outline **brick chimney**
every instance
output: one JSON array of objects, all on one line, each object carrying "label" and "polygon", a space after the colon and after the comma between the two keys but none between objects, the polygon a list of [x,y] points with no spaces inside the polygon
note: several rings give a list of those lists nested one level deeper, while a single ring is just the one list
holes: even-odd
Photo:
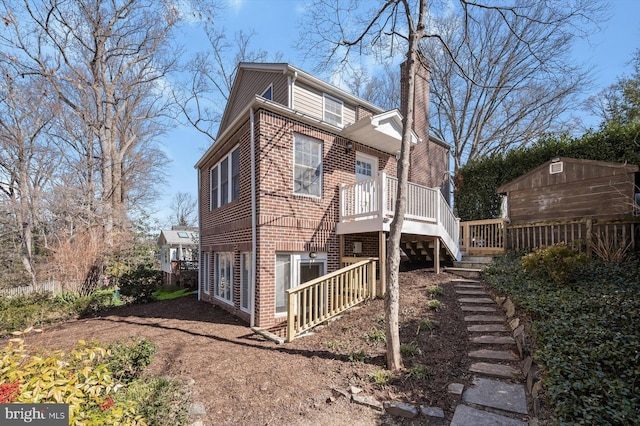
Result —
[{"label": "brick chimney", "polygon": [[[426,59],[418,52],[414,89],[414,112],[413,116],[414,122],[413,127],[415,132],[422,141],[427,141],[429,133],[429,112],[430,72],[427,66]],[[401,105],[404,105],[404,100],[407,96],[407,91],[406,84],[408,67],[406,61],[400,65],[401,69]],[[401,106],[401,114],[405,117],[406,113]]]},{"label": "brick chimney", "polygon": [[[412,146],[410,156],[409,181],[415,183],[429,187],[440,187],[445,198],[449,203],[449,183],[448,178],[450,149],[448,145],[434,138],[429,138],[429,115],[430,73],[426,60],[422,55],[418,53],[414,90],[414,119],[413,128],[420,140],[417,145]],[[405,100],[407,95],[405,84],[407,77],[406,73],[408,69],[406,62],[401,64],[401,98]],[[405,111],[401,110],[401,114],[405,115]]]}]

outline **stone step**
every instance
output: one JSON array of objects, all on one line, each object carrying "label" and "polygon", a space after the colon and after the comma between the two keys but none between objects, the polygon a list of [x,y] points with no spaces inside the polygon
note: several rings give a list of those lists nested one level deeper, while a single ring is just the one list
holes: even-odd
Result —
[{"label": "stone step", "polygon": [[462,306],[461,308],[463,312],[496,312],[496,308],[488,306]]},{"label": "stone step", "polygon": [[467,261],[463,259],[464,260],[458,261],[454,261],[453,264],[454,269],[455,268],[472,269],[477,269],[481,270],[485,268],[488,264],[481,262]]},{"label": "stone step", "polygon": [[460,303],[484,304],[491,304],[496,305],[495,301],[489,298],[483,297],[464,297],[458,299]]},{"label": "stone step", "polygon": [[472,386],[467,388],[463,393],[462,397],[462,401],[468,403],[497,409],[513,413],[522,414],[528,414],[527,402],[524,384],[516,384],[506,383],[496,380],[484,378],[475,378]]},{"label": "stone step", "polygon": [[482,285],[476,284],[456,284],[453,286],[457,289],[482,289],[486,288]]},{"label": "stone step", "polygon": [[455,290],[456,294],[465,295],[481,295],[485,296],[489,294],[486,291],[482,290],[462,289],[457,289]]},{"label": "stone step", "polygon": [[494,377],[505,378],[521,378],[521,374],[520,370],[511,366],[507,365],[491,363],[482,362],[478,362],[471,365],[470,370],[472,372]]},{"label": "stone step", "polygon": [[522,421],[505,416],[481,410],[464,405],[461,404],[456,407],[450,426],[484,426],[488,425],[495,426],[527,426],[527,423]]},{"label": "stone step", "polygon": [[503,323],[506,319],[502,316],[492,315],[471,315],[469,316],[465,316],[464,319],[465,322],[499,322]]},{"label": "stone step", "polygon": [[447,272],[460,276],[467,278],[479,278],[480,276],[481,269],[475,268],[461,268],[451,267],[447,267],[443,269]]},{"label": "stone step", "polygon": [[475,325],[472,325],[466,328],[470,332],[499,332],[508,331],[507,327],[503,324],[479,324]]},{"label": "stone step", "polygon": [[457,285],[458,284],[481,284],[481,281],[473,279],[463,278],[454,278],[449,281]]},{"label": "stone step", "polygon": [[487,359],[509,361],[518,361],[519,359],[515,353],[511,351],[502,351],[482,349],[474,351],[468,353],[469,357]]},{"label": "stone step", "polygon": [[480,336],[474,337],[470,339],[472,343],[481,344],[510,344],[515,345],[515,341],[512,337],[508,336],[500,336],[484,335]]},{"label": "stone step", "polygon": [[494,258],[489,256],[466,256],[466,255],[461,257],[461,261],[464,262],[469,262],[487,264],[494,260]]}]

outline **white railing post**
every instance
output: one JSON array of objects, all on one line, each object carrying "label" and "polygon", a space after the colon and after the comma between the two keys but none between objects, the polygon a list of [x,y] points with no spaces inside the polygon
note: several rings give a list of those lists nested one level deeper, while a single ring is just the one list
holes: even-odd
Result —
[{"label": "white railing post", "polygon": [[383,220],[386,215],[387,197],[388,196],[386,187],[387,185],[386,174],[383,170],[379,175],[380,182],[378,186],[379,190],[379,194],[378,198],[379,202],[379,211],[380,219]]},{"label": "white railing post", "polygon": [[[442,225],[441,218],[441,198],[438,193],[435,198],[436,198],[436,222],[438,225]],[[433,188],[434,190],[436,189],[434,188]]]},{"label": "white railing post", "polygon": [[341,223],[342,222],[344,221],[345,213],[345,188],[346,184],[342,183],[340,185],[340,207],[339,205],[340,215],[339,219]]}]

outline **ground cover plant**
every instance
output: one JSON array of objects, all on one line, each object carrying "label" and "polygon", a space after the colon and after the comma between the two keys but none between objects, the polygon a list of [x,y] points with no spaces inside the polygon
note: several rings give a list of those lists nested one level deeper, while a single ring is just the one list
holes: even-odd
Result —
[{"label": "ground cover plant", "polygon": [[48,292],[9,297],[0,295],[0,336],[9,334],[14,331],[23,330],[29,327],[39,327],[43,325],[52,323],[83,315],[91,315],[123,304],[122,300],[117,296],[115,289],[111,288],[98,289],[88,296],[80,296],[74,293],[66,292],[55,295]]},{"label": "ground cover plant", "polygon": [[85,297],[72,292],[64,292],[54,295],[48,292],[9,297],[0,295],[0,336],[5,336],[14,331],[23,330],[29,327],[38,327],[76,317],[86,317],[103,313],[110,309],[127,304],[144,303],[156,300],[169,300],[193,294],[193,289],[181,289],[170,287],[162,287],[162,272],[150,268],[144,265],[122,275],[119,280],[119,284],[98,288]]},{"label": "ground cover plant", "polygon": [[[542,370],[543,387],[560,423],[583,424],[637,424],[640,410],[640,338],[640,262],[633,260],[620,264],[597,261],[576,261],[576,254],[562,249],[552,249],[554,256],[563,251],[567,261],[558,261],[558,270],[554,270],[549,264],[539,265],[546,273],[530,269],[534,259],[545,259],[545,253],[531,255],[523,261],[521,254],[510,253],[498,259],[484,271],[484,279],[492,285],[498,293],[509,295],[520,311],[530,318],[530,328],[535,348],[535,358]],[[566,274],[566,265],[570,265],[571,274]]]}]

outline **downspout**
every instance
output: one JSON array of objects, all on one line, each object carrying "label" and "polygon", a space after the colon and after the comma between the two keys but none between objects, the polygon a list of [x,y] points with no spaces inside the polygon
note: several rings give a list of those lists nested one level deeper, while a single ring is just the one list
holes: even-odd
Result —
[{"label": "downspout", "polygon": [[288,76],[289,96],[288,103],[289,103],[288,107],[291,109],[295,109],[294,100],[294,90],[295,82],[298,76],[298,72],[294,70],[293,74]]},{"label": "downspout", "polygon": [[254,110],[252,106],[250,109],[250,137],[251,173],[251,200],[252,222],[252,245],[251,268],[252,272],[251,277],[251,294],[252,296],[250,300],[250,327],[255,327],[255,310],[256,288],[257,253],[257,216],[256,207],[257,203],[256,196],[256,174],[255,169],[256,165],[255,156],[255,136],[254,123],[255,125]]},{"label": "downspout", "polygon": [[200,169],[197,169],[198,179],[198,232],[199,230],[198,239],[198,253],[199,257],[198,270],[198,300],[201,301],[201,291],[203,259],[202,246],[202,213],[200,208],[201,206],[201,195],[200,191],[201,185],[201,176]]}]

